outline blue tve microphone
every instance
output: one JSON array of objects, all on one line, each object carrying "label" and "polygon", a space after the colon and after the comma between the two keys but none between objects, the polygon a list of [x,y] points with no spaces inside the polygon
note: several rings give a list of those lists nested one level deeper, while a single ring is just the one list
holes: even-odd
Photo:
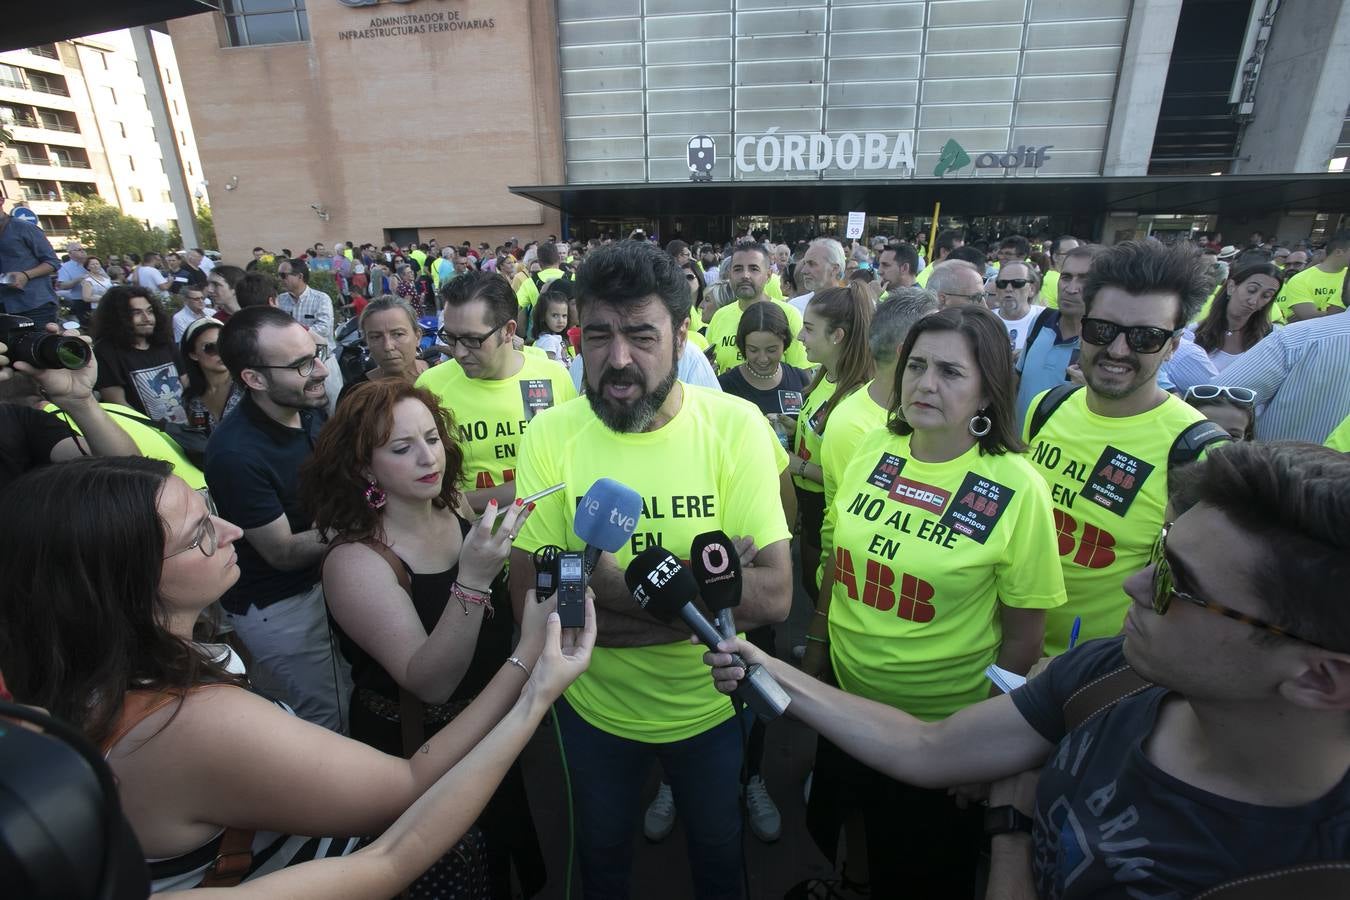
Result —
[{"label": "blue tve microphone", "polygon": [[[634,558],[625,572],[625,581],[631,593],[644,610],[663,623],[668,623],[677,618],[683,621],[705,646],[716,651],[721,635],[692,602],[698,597],[698,586],[693,574],[663,547],[655,546],[648,548]],[[749,665],[737,654],[732,654],[733,665],[744,667],[746,674],[733,695],[765,721],[780,717],[790,704],[790,698],[767,670],[758,665]]]},{"label": "blue tve microphone", "polygon": [[601,552],[616,553],[627,543],[634,533],[642,511],[642,498],[631,488],[609,478],[602,478],[597,480],[580,500],[574,516],[574,532],[586,545],[584,558],[586,573],[592,572]]}]

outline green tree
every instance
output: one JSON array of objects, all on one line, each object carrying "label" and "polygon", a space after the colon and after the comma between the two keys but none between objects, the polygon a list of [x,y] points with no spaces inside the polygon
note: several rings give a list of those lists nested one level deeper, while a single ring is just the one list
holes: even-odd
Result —
[{"label": "green tree", "polygon": [[141,256],[150,251],[161,252],[170,245],[169,235],[161,228],[149,228],[141,221],[124,213],[95,194],[81,199],[70,206],[71,227],[89,251],[106,259],[111,254],[125,255],[131,252]]},{"label": "green tree", "polygon": [[213,222],[212,210],[208,204],[199,200],[197,204],[195,217],[198,246],[211,250],[218,250],[219,246],[217,237]]}]

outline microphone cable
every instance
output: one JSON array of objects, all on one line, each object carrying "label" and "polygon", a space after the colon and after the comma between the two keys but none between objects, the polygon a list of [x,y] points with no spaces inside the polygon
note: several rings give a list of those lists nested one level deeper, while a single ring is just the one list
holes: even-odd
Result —
[{"label": "microphone cable", "polygon": [[[550,711],[553,727],[562,767],[568,815],[568,848],[564,900],[570,900],[573,886],[573,869],[575,857],[575,816],[573,791],[564,743],[559,722],[558,705],[556,700]],[[537,549],[532,555],[535,573],[536,603],[556,592],[555,573],[558,559],[564,551],[556,545],[546,545]]]},{"label": "microphone cable", "polygon": [[747,797],[749,774],[749,761],[748,757],[749,747],[750,729],[747,725],[744,714],[744,703],[733,694],[730,699],[741,734],[742,760],[739,774],[740,788],[738,802],[742,823],[740,838],[740,852],[741,870],[745,900],[751,899],[746,843],[746,833],[749,823],[749,817]]}]

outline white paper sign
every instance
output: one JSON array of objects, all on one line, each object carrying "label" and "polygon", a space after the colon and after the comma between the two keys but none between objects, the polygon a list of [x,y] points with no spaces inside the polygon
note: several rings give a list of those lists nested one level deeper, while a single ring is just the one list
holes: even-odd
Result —
[{"label": "white paper sign", "polygon": [[846,237],[852,239],[862,238],[864,231],[866,212],[849,212],[848,219]]}]

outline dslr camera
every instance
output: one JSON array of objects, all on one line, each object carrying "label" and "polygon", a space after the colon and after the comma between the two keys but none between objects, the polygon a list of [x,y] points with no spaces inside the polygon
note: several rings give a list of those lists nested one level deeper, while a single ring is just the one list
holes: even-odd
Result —
[{"label": "dslr camera", "polygon": [[90,347],[81,339],[65,335],[48,333],[45,329],[37,327],[31,319],[17,315],[0,314],[0,341],[8,347],[5,353],[11,363],[22,361],[36,368],[47,369],[65,368],[73,370],[82,368],[87,365],[91,357]]}]

